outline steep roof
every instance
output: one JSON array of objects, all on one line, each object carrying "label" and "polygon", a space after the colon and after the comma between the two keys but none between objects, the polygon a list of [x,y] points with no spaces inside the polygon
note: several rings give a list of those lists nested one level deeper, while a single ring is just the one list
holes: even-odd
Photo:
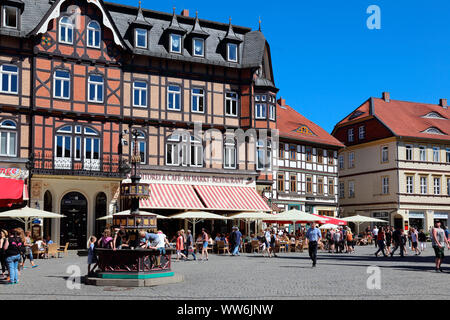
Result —
[{"label": "steep roof", "polygon": [[438,140],[450,140],[450,110],[438,104],[432,104],[416,102],[410,102],[398,100],[375,98],[370,98],[348,116],[342,120],[336,125],[336,129],[352,122],[360,120],[369,116],[373,116],[381,122],[392,131],[394,135],[403,137],[422,138]]},{"label": "steep roof", "polygon": [[342,143],[332,136],[322,128],[299,113],[291,107],[285,104],[281,105],[277,103],[277,128],[279,131],[280,138],[286,138],[318,144],[322,144],[337,147],[345,147]]}]

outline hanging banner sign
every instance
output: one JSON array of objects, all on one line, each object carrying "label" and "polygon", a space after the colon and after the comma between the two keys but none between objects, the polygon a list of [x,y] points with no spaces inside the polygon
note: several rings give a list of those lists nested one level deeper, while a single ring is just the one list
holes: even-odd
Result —
[{"label": "hanging banner sign", "polygon": [[7,178],[24,180],[24,179],[28,178],[29,172],[28,170],[24,170],[19,168],[1,168],[0,166],[0,177],[3,177]]}]

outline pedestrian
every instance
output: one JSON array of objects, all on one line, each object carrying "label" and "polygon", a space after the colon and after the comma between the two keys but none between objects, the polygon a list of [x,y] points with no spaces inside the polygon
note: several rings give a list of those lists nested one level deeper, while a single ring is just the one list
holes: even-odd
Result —
[{"label": "pedestrian", "polygon": [[277,256],[275,252],[275,249],[277,240],[276,231],[274,230],[273,229],[270,235],[270,246],[269,257],[271,257],[272,253],[274,257],[278,257]]},{"label": "pedestrian", "polygon": [[386,257],[386,254],[384,250],[385,248],[385,239],[386,241],[384,227],[380,227],[379,231],[378,229],[377,237],[376,241],[378,242],[378,249],[375,253],[376,258],[377,257],[379,252],[382,252],[383,256]]},{"label": "pedestrian", "polygon": [[[88,275],[92,275],[94,273],[93,272],[97,266],[98,261],[95,253],[95,245],[97,241],[97,239],[95,236],[91,236],[89,239],[88,246],[88,256],[87,260],[88,266]],[[91,269],[91,264],[92,266],[94,263],[94,265]]]},{"label": "pedestrian", "polygon": [[234,227],[234,231],[232,234],[234,247],[232,253],[233,257],[235,255],[239,256],[239,251],[241,244],[242,233],[240,232],[238,227]]},{"label": "pedestrian", "polygon": [[385,232],[385,241],[386,245],[385,246],[385,250],[387,255],[390,255],[391,251],[392,240],[392,236],[393,230],[392,232],[392,227],[388,226],[387,225]]},{"label": "pedestrian", "polygon": [[411,231],[411,235],[412,249],[415,253],[415,255],[420,255],[421,253],[421,252],[418,247],[418,233],[416,229],[414,228],[412,228]]},{"label": "pedestrian", "polygon": [[126,233],[123,227],[119,228],[116,228],[115,230],[115,234],[112,242],[113,244],[113,250],[118,250],[122,249],[122,247]]},{"label": "pedestrian", "polygon": [[[268,227],[265,231],[264,236],[265,244],[264,242],[268,255],[269,258],[270,256],[270,243],[271,235],[270,230]],[[263,252],[264,254],[264,249]]]},{"label": "pedestrian", "polygon": [[405,246],[404,246],[402,234],[403,234],[403,229],[399,228],[397,228],[393,233],[393,237],[392,237],[394,244],[394,248],[391,253],[391,257],[393,257],[394,254],[397,249],[400,248],[400,256],[404,258],[404,254]]},{"label": "pedestrian", "polygon": [[23,270],[25,267],[25,262],[27,258],[29,259],[32,266],[32,268],[38,267],[37,266],[33,260],[33,256],[31,248],[32,246],[31,234],[30,230],[25,232],[24,249],[25,247],[24,252],[22,256],[22,261],[21,266]]},{"label": "pedestrian", "polygon": [[316,228],[316,225],[314,221],[306,233],[306,242],[308,246],[309,255],[313,263],[312,262],[312,267],[316,267],[317,259],[317,253],[318,243],[321,242],[321,234],[320,230]]},{"label": "pedestrian", "polygon": [[350,253],[354,252],[353,237],[353,235],[351,230],[348,226],[346,232],[346,233],[347,251],[345,252]]},{"label": "pedestrian", "polygon": [[4,245],[8,236],[8,232],[7,231],[2,229],[0,232],[0,260],[2,272],[1,274],[3,278],[6,278],[6,273],[5,273],[7,269],[6,258],[4,247]]},{"label": "pedestrian", "polygon": [[111,230],[109,229],[105,229],[103,233],[101,238],[98,241],[97,246],[100,248],[104,248],[113,249],[113,239],[111,236]]},{"label": "pedestrian", "polygon": [[401,237],[402,235],[402,241],[404,254],[407,255],[406,244],[408,240],[408,234],[406,233],[402,230]]},{"label": "pedestrian", "polygon": [[418,236],[419,243],[419,247],[422,252],[425,251],[426,247],[427,236],[426,235],[423,230],[424,229],[420,229]]},{"label": "pedestrian", "polygon": [[204,261],[204,256],[206,256],[206,260],[208,261],[208,252],[209,236],[205,229],[203,227],[202,230],[202,242],[203,246],[202,247],[202,251],[201,260]]},{"label": "pedestrian", "polygon": [[441,222],[438,220],[435,221],[435,226],[432,230],[431,237],[432,241],[432,245],[435,252],[435,262],[436,266],[435,271],[438,272],[443,272],[442,267],[441,265],[444,257],[444,253],[445,247],[446,245],[449,250],[450,248],[450,244],[447,239],[445,235],[445,231],[441,228]]},{"label": "pedestrian", "polygon": [[334,239],[335,249],[335,253],[340,253],[341,249],[341,233],[339,229],[337,229],[334,233]]},{"label": "pedestrian", "polygon": [[375,247],[377,247],[377,237],[379,229],[378,229],[376,225],[375,225],[372,231],[373,238],[375,241],[374,240],[375,244]]},{"label": "pedestrian", "polygon": [[184,249],[184,239],[180,231],[177,232],[176,250],[177,257],[177,261],[179,261],[180,257],[180,256],[185,260],[187,260],[187,258],[185,254],[183,253]]},{"label": "pedestrian", "polygon": [[19,282],[18,275],[18,268],[21,257],[22,252],[24,251],[23,241],[20,237],[20,233],[18,229],[13,229],[10,233],[9,237],[5,241],[4,247],[6,258],[6,263],[7,263],[10,280],[9,280],[8,284],[15,284]]},{"label": "pedestrian", "polygon": [[187,250],[187,254],[186,257],[189,258],[189,253],[191,253],[195,262],[196,258],[194,247],[194,242],[193,237],[191,231],[192,230],[187,230],[186,243]]}]

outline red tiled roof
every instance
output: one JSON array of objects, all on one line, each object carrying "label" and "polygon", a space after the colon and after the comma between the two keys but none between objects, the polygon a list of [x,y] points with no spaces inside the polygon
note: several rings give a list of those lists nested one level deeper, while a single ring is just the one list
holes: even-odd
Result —
[{"label": "red tiled roof", "polygon": [[[313,143],[322,144],[339,147],[345,147],[342,143],[332,136],[322,128],[305,117],[286,104],[282,105],[277,104],[277,128],[281,137],[289,139],[299,140]],[[308,129],[314,134],[310,134],[297,132],[298,129],[303,127]]]},{"label": "red tiled roof", "polygon": [[364,118],[370,115],[370,100],[368,100],[365,102],[359,107],[342,120],[336,125],[341,125],[346,123]]}]

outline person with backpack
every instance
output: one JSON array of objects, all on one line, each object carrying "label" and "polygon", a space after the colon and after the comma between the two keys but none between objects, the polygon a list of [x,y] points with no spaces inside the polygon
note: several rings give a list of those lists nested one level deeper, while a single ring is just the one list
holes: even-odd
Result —
[{"label": "person with backpack", "polygon": [[23,241],[20,237],[20,233],[17,229],[13,229],[10,233],[9,237],[5,241],[3,248],[5,253],[6,259],[6,265],[7,263],[10,279],[8,284],[16,284],[19,282],[18,275],[18,267],[21,260],[21,254],[25,251],[24,248]]}]

